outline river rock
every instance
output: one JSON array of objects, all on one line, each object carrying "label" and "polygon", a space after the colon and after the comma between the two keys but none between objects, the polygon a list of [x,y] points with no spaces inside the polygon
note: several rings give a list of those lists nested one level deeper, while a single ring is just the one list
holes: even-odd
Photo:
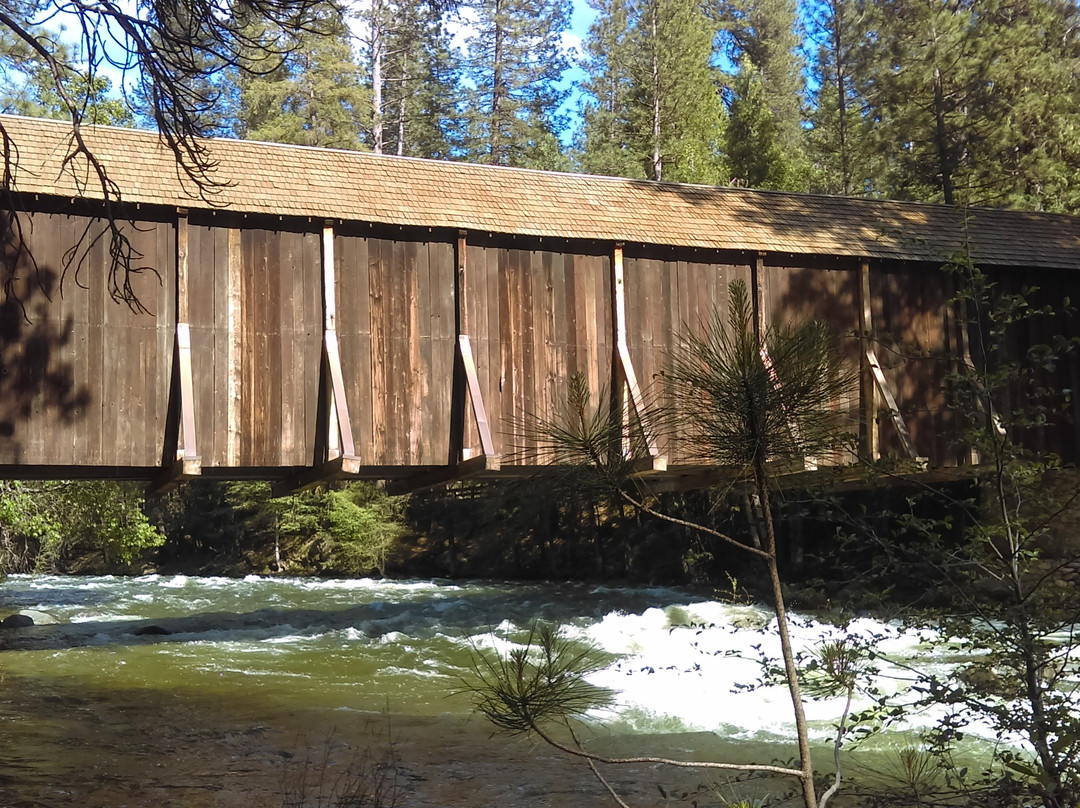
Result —
[{"label": "river rock", "polygon": [[47,613],[35,610],[23,609],[19,614],[30,617],[35,625],[54,625],[60,623],[57,619]]},{"label": "river rock", "polygon": [[34,619],[27,614],[16,613],[5,618],[1,624],[3,628],[8,629],[28,627],[34,625]]},{"label": "river rock", "polygon": [[136,636],[167,636],[172,634],[173,632],[161,626],[153,624],[142,626],[132,631],[132,634]]}]

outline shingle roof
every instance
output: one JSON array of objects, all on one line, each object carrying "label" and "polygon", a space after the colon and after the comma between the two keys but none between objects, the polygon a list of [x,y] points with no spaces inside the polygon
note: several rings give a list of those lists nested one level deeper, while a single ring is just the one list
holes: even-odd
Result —
[{"label": "shingle roof", "polygon": [[[435,161],[334,150],[217,139],[208,142],[217,167],[212,178],[223,186],[208,202],[180,178],[172,155],[152,132],[106,127],[83,127],[87,141],[121,191],[123,201],[193,208],[220,208],[251,213],[313,217],[410,226],[445,227],[497,233],[634,242],[659,245],[943,262],[964,245],[965,213],[946,206],[674,184]],[[1080,268],[1080,217],[988,209],[968,210],[966,230],[974,259],[980,263],[1024,267]],[[101,190],[88,180],[85,163],[76,163],[76,171],[60,167],[68,149],[70,126],[66,123],[0,115],[0,124],[18,148],[17,190],[27,193],[100,198]]]}]

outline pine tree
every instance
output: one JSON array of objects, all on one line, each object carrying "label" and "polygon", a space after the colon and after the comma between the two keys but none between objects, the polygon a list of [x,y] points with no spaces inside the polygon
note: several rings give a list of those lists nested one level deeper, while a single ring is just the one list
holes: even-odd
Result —
[{"label": "pine tree", "polygon": [[612,176],[644,177],[643,164],[629,147],[630,125],[627,115],[633,83],[630,72],[630,9],[628,0],[590,0],[589,5],[598,13],[583,44],[584,56],[582,66],[588,76],[581,87],[583,93],[580,166],[588,173]]},{"label": "pine tree", "polygon": [[568,62],[561,45],[561,36],[569,27],[570,5],[569,0],[472,0],[464,8],[475,17],[474,32],[467,45],[467,78],[472,87],[469,100],[469,132],[466,156],[473,161],[496,164],[545,168],[569,167],[560,152],[557,136],[560,126],[559,111],[569,92],[558,86]]},{"label": "pine tree", "polygon": [[1080,200],[1075,175],[1080,162],[1080,44],[1077,7],[1068,0],[953,0],[947,3],[926,3],[915,0],[875,0],[869,6],[862,42],[855,52],[854,77],[865,102],[864,117],[875,125],[867,131],[866,145],[883,156],[884,165],[875,178],[875,190],[889,196],[957,204],[985,204],[1075,210]]},{"label": "pine tree", "polygon": [[785,160],[794,167],[805,163],[802,107],[805,89],[804,61],[801,55],[801,42],[797,32],[797,0],[718,0],[716,8],[721,35],[719,39],[725,55],[733,65],[742,65],[745,58],[755,67],[760,77],[762,97],[776,124],[779,143],[785,154]]},{"label": "pine tree", "polygon": [[696,3],[685,0],[640,0],[627,4],[616,0],[606,3],[592,29],[586,47],[594,73],[585,90],[592,96],[585,111],[585,152],[582,163],[590,170],[661,180],[715,184],[723,178],[719,151],[724,119],[716,72],[711,65],[713,28]]},{"label": "pine tree", "polygon": [[399,155],[448,159],[460,151],[463,146],[461,69],[460,60],[452,48],[444,20],[444,10],[435,4],[406,0],[393,6],[393,24],[387,28],[385,35],[384,66],[382,72],[384,106],[381,114],[385,127],[383,138],[385,152]]},{"label": "pine tree", "polygon": [[[18,40],[5,30],[0,29],[0,96],[0,112],[31,116],[63,119],[69,114],[52,73],[42,56],[22,40]],[[111,78],[88,70],[86,73],[71,73],[63,90],[81,110],[83,118],[87,123],[121,126],[133,126],[134,118],[121,99],[114,93]],[[53,42],[54,57],[65,64],[73,59],[66,45],[58,40],[58,36],[37,27],[35,35]]]},{"label": "pine tree", "polygon": [[362,85],[362,71],[354,55],[347,26],[336,7],[329,3],[319,9],[318,20],[321,30],[310,33],[301,40],[299,47],[282,59],[271,53],[260,52],[252,53],[244,66],[255,74],[241,76],[237,134],[248,139],[335,148],[358,149],[363,147],[363,134],[369,120],[370,94]]},{"label": "pine tree", "polygon": [[734,82],[726,140],[726,153],[729,172],[734,183],[744,187],[768,189],[787,189],[795,184],[794,172],[781,142],[780,128],[765,99],[764,84],[758,69],[748,57],[744,57]]},{"label": "pine tree", "polygon": [[811,191],[847,195],[864,192],[873,173],[871,165],[873,157],[860,147],[862,129],[865,123],[861,113],[862,103],[852,79],[853,53],[861,35],[862,11],[860,0],[822,0],[809,12],[808,45],[814,46],[815,58],[810,71],[816,88],[812,95],[813,107],[809,117],[812,126],[807,139],[808,156],[811,162]]}]

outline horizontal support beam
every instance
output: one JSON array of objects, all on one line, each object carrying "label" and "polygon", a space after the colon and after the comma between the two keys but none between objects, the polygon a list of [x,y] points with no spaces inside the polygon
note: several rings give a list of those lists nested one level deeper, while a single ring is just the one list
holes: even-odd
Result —
[{"label": "horizontal support beam", "polygon": [[167,493],[185,481],[201,477],[202,470],[201,458],[194,456],[185,456],[176,460],[172,465],[162,469],[151,481],[146,490],[147,496],[158,496]]},{"label": "horizontal support beam", "polygon": [[482,455],[454,465],[434,469],[386,482],[386,492],[393,495],[410,493],[486,473],[499,472],[501,465],[498,457]]},{"label": "horizontal support beam", "polygon": [[359,458],[341,455],[320,465],[306,469],[294,476],[273,483],[271,487],[272,495],[276,497],[304,491],[324,483],[345,479],[356,478],[361,468]]}]

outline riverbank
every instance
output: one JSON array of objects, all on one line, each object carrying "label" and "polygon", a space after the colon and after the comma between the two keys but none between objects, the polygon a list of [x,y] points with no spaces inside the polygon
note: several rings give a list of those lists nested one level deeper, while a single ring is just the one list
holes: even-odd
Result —
[{"label": "riverbank", "polygon": [[[583,763],[568,759],[539,742],[496,735],[479,719],[448,715],[429,717],[295,707],[269,714],[255,703],[144,688],[119,691],[91,688],[48,676],[32,679],[6,678],[0,708],[5,731],[0,737],[0,802],[7,808],[285,808],[329,804],[334,787],[343,798],[349,770],[368,777],[383,770],[386,801],[380,808],[565,808],[608,808],[612,802]],[[629,803],[642,807],[717,803],[710,779],[698,772],[646,765],[605,768],[605,774]],[[599,749],[684,755],[717,746],[717,739],[696,735],[593,740]],[[759,752],[753,745],[742,745],[742,757]],[[725,750],[739,757],[737,744]],[[306,791],[307,803],[297,800]]]},{"label": "riverbank", "polygon": [[[309,759],[308,786],[320,771],[324,749],[330,752],[329,788],[350,763],[371,764],[393,751],[401,808],[540,808],[544,806],[606,807],[609,799],[584,765],[527,739],[493,735],[462,692],[474,641],[487,649],[524,636],[534,618],[562,623],[575,636],[603,647],[611,659],[597,682],[619,693],[615,714],[598,716],[608,729],[592,731],[595,749],[623,754],[699,755],[712,760],[742,756],[766,762],[791,756],[789,707],[782,687],[735,693],[734,682],[750,682],[761,672],[750,656],[770,618],[760,608],[719,603],[683,590],[572,585],[252,579],[243,580],[148,576],[142,579],[15,576],[2,589],[8,603],[51,615],[57,623],[5,631],[0,694],[0,804],[6,807],[187,808],[300,808],[288,799]],[[635,806],[718,803],[703,773],[643,765],[606,772]],[[836,709],[827,703],[814,719],[821,742],[826,744]],[[816,623],[799,642],[809,647],[827,626]],[[157,625],[169,634],[144,634],[145,625]]]}]

